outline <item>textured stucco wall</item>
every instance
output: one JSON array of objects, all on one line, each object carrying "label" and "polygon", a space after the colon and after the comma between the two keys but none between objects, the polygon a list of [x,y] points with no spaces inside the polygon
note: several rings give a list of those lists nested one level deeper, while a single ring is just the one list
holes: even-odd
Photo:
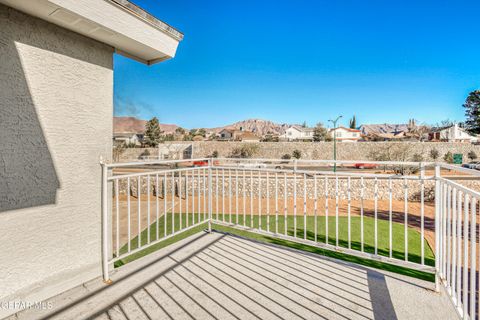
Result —
[{"label": "textured stucco wall", "polygon": [[[82,283],[101,274],[101,172],[99,162],[101,156],[110,158],[111,154],[113,101],[113,48],[1,5],[0,5],[0,241],[2,248],[0,263],[0,301],[23,300],[36,301]],[[9,311],[0,310],[0,319],[2,314]]]}]

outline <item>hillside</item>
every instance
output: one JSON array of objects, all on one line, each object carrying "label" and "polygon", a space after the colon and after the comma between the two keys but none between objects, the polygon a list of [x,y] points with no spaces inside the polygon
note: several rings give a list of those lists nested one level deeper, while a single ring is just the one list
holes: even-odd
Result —
[{"label": "hillside", "polygon": [[[271,121],[259,119],[248,119],[224,126],[213,128],[203,128],[209,131],[213,131],[217,133],[224,129],[234,129],[254,132],[257,136],[263,136],[270,133],[282,135],[289,126],[288,124],[278,124]],[[114,117],[113,122],[114,132],[118,133],[121,132],[129,132],[144,133],[146,120],[138,119],[134,117]],[[178,126],[174,124],[160,124],[161,129],[166,133],[173,133]]]},{"label": "hillside", "polygon": [[216,132],[222,131],[220,130],[225,129],[235,129],[254,132],[257,136],[263,136],[270,133],[274,134],[278,134],[280,135],[285,133],[285,130],[290,126],[287,124],[278,124],[271,121],[259,119],[248,119],[242,121],[236,122],[232,124],[221,127],[210,129]]},{"label": "hillside", "polygon": [[[145,123],[148,121],[144,120],[138,119],[134,117],[113,117],[113,131],[117,133],[122,132],[128,132],[143,133],[145,129]],[[160,129],[166,133],[173,133],[178,126],[174,124],[160,124]]]}]

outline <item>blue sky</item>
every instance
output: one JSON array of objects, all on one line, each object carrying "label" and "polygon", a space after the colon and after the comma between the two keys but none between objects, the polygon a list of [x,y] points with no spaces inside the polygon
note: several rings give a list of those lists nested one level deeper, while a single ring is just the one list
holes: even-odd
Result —
[{"label": "blue sky", "polygon": [[431,124],[447,119],[460,121],[464,118],[462,104],[469,92],[480,87],[480,49],[478,15],[480,11],[480,1],[373,1],[367,0],[255,1],[133,0],[139,5],[157,17],[175,27],[185,34],[174,59],[149,67],[120,56],[115,57],[115,81],[116,115],[131,115],[146,119],[157,116],[162,123],[175,123],[187,128],[220,126],[248,118],[260,118],[282,123],[301,123],[306,120],[309,126],[343,114],[345,125],[355,113],[359,124],[365,123],[406,122],[410,117]]}]

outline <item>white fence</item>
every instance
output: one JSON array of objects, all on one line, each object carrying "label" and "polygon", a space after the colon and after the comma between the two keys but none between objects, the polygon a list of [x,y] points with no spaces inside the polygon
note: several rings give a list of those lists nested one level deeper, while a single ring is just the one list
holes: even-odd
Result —
[{"label": "white fence", "polygon": [[[408,162],[371,162],[336,161],[339,172],[332,172],[332,161],[244,159],[195,159],[188,162],[184,160],[154,161],[139,163],[103,164],[103,261],[104,279],[108,280],[111,265],[185,231],[203,227],[211,231],[213,225],[248,231],[280,239],[298,242],[369,259],[436,274],[437,290],[443,285],[462,318],[474,319],[478,312],[477,208],[480,194],[441,176],[442,170],[455,170],[467,174],[480,176],[480,172],[449,165]],[[433,199],[425,196],[430,184],[434,193]],[[369,167],[371,170],[359,170],[354,167]]]}]

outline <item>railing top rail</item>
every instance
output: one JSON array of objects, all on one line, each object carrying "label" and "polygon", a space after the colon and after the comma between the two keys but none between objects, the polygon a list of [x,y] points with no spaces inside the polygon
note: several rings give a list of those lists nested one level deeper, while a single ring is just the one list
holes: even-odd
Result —
[{"label": "railing top rail", "polygon": [[277,173],[287,173],[291,174],[294,173],[298,174],[317,175],[326,175],[335,177],[336,176],[345,178],[352,177],[376,178],[385,179],[390,179],[425,180],[430,180],[435,178],[432,176],[425,176],[421,178],[417,175],[406,175],[384,174],[361,173],[345,172],[316,171],[314,170],[299,170],[285,169],[263,168],[236,167],[234,167],[213,165],[212,168],[214,169],[229,170],[252,171],[262,172]]},{"label": "railing top rail", "polygon": [[164,164],[171,164],[188,162],[201,161],[207,161],[211,158],[196,158],[195,159],[191,159],[169,160],[163,160],[141,161],[135,162],[113,163],[105,163],[104,166],[108,168],[113,168],[130,167],[147,165]]},{"label": "railing top rail", "polygon": [[150,171],[133,173],[123,174],[119,174],[107,177],[109,181],[113,180],[117,180],[126,178],[130,178],[142,176],[149,176],[159,174],[165,174],[178,172],[195,171],[196,171],[204,169],[208,169],[210,167],[205,166],[202,166],[198,167],[189,167],[185,168],[167,169],[163,169]]},{"label": "railing top rail", "polygon": [[318,160],[296,159],[279,159],[257,158],[214,158],[219,161],[252,162],[284,162],[302,164],[306,163],[323,164],[359,164],[357,163],[366,164],[389,165],[395,165],[418,166],[432,166],[436,164],[433,162],[413,162],[391,161],[381,161],[359,160]]},{"label": "railing top rail", "polygon": [[437,163],[437,165],[441,168],[447,169],[449,170],[453,170],[470,174],[471,175],[480,177],[480,171],[473,169],[465,168],[460,166],[449,164],[441,163]]}]

